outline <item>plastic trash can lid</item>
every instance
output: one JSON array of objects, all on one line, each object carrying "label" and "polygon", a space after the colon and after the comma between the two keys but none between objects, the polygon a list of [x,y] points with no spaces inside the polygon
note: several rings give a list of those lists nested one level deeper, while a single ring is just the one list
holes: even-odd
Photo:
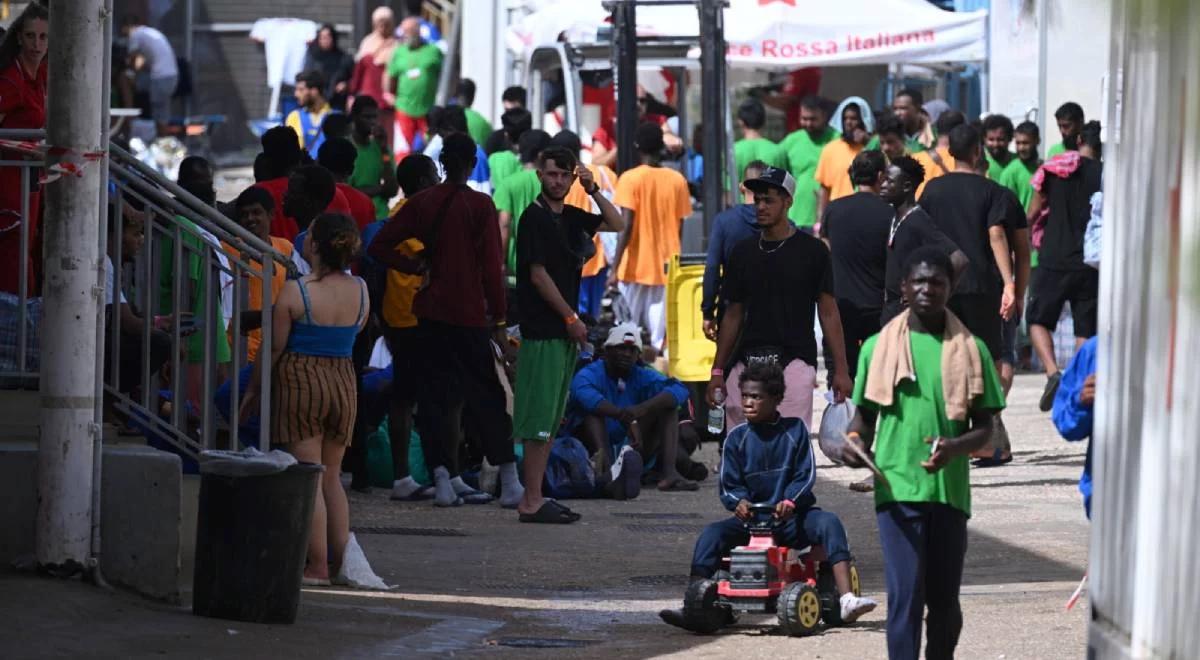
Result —
[{"label": "plastic trash can lid", "polygon": [[201,474],[207,474],[236,477],[269,475],[282,472],[290,468],[323,470],[323,466],[312,464],[299,464],[292,454],[278,450],[263,453],[255,448],[251,447],[240,451],[208,450],[201,452],[199,459],[199,470]]}]

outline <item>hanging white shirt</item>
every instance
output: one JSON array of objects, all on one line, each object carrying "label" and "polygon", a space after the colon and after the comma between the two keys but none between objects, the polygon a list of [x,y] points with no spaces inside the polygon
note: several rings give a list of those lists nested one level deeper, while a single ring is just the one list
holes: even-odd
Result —
[{"label": "hanging white shirt", "polygon": [[274,89],[284,84],[290,85],[294,83],[296,76],[302,72],[308,45],[316,36],[318,24],[310,20],[290,18],[265,18],[254,21],[249,38],[264,44],[267,66],[267,84]]}]

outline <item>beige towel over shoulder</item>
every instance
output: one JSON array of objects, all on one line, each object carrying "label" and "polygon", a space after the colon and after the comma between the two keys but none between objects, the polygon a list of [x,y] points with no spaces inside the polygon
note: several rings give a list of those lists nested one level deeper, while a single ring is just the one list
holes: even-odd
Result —
[{"label": "beige towel over shoulder", "polygon": [[[941,363],[942,386],[947,419],[966,422],[971,401],[983,394],[984,388],[982,359],[976,341],[966,327],[951,311],[947,310],[943,339]],[[906,309],[883,328],[876,343],[866,377],[865,398],[881,407],[893,405],[895,388],[904,379],[915,379],[910,339],[910,310]]]}]

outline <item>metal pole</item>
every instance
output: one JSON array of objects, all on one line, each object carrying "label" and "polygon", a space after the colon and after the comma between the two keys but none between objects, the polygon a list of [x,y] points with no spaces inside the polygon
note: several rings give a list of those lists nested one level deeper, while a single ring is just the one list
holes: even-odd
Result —
[{"label": "metal pole", "polygon": [[[703,0],[699,3],[700,23],[702,94],[701,106],[703,131],[703,217],[705,238],[710,235],[714,216],[723,209],[726,153],[725,108],[726,91],[723,82],[726,63],[722,19],[724,1],[720,0]],[[730,173],[736,179],[740,177],[740,173]]]},{"label": "metal pole", "polygon": [[1042,154],[1045,154],[1050,144],[1048,137],[1047,113],[1046,108],[1048,101],[1047,79],[1048,73],[1048,0],[1038,0],[1037,13],[1038,35],[1038,101],[1036,121],[1039,126],[1041,141],[1040,147]]},{"label": "metal pole", "polygon": [[635,2],[619,2],[613,5],[613,60],[615,65],[614,90],[617,102],[617,164],[618,174],[639,165],[635,144],[638,113],[636,93],[637,85],[636,6]]},{"label": "metal pole", "polygon": [[[36,558],[40,565],[67,575],[84,569],[91,550],[93,443],[102,441],[95,420],[96,333],[94,323],[98,304],[97,279],[99,217],[97,206],[101,166],[93,163],[79,177],[67,176],[44,187],[47,199],[44,228],[44,315],[41,330],[41,415],[38,469],[38,504],[35,529]],[[101,86],[96,79],[103,74],[104,0],[76,0],[68,11],[56,11],[50,22],[49,68],[47,144],[79,153],[99,150],[101,129]],[[66,156],[47,156],[48,162]]]},{"label": "metal pole", "polygon": [[[185,0],[184,37],[184,58],[188,67],[194,90],[195,84],[195,75],[197,71],[194,61],[194,0]],[[184,117],[190,117],[192,113],[192,101],[195,93],[185,96]],[[105,74],[110,75],[108,69]]]}]

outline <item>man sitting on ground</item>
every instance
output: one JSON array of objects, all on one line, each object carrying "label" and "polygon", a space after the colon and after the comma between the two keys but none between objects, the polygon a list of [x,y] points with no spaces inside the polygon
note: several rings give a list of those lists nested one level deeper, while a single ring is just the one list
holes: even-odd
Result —
[{"label": "man sitting on ground", "polygon": [[[697,541],[692,559],[691,576],[693,580],[710,580],[720,567],[721,561],[735,547],[748,544],[750,536],[744,525],[751,517],[751,505],[768,504],[775,507],[775,517],[783,521],[775,533],[779,544],[798,549],[816,543],[822,544],[832,569],[840,601],[840,613],[843,623],[851,623],[877,606],[876,601],[853,594],[850,573],[850,550],[844,525],[835,514],[817,508],[813,492],[816,463],[806,425],[799,418],[782,416],[778,410],[786,388],[783,370],[778,365],[758,363],[747,367],[738,378],[742,404],[747,423],[734,428],[725,441],[720,476],[720,500],[733,516],[707,526]],[[682,610],[662,610],[659,615],[666,623],[687,629],[687,623]]]},{"label": "man sitting on ground", "polygon": [[[621,471],[608,488],[608,494],[618,500],[636,497],[640,480],[633,474],[641,472],[642,465],[653,461],[662,476],[657,488],[664,491],[695,491],[698,485],[680,475],[678,408],[688,402],[688,391],[681,383],[637,362],[643,349],[641,328],[628,322],[612,328],[605,343],[604,358],[585,367],[575,374],[570,387],[568,418],[579,421],[573,432],[594,454],[600,479],[609,473],[610,464],[628,443],[637,452],[627,452]],[[684,456],[684,461],[690,472],[691,461]]]}]

